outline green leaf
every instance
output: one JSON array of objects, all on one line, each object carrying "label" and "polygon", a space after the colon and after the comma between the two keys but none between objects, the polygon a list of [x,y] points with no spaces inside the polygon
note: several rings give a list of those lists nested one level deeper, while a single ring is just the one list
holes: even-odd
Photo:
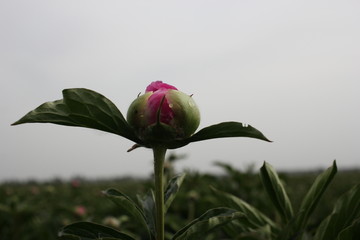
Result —
[{"label": "green leaf", "polygon": [[16,125],[26,123],[50,123],[68,126],[85,127],[99,130],[119,135],[140,144],[142,143],[135,135],[132,129],[116,106],[108,99],[102,95],[92,90],[81,88],[77,88],[73,89],[67,89],[63,90],[63,99],[45,103],[28,113],[23,117],[11,125]]},{"label": "green leaf", "polygon": [[175,197],[186,175],[187,174],[181,174],[183,175],[176,176],[170,180],[165,191],[165,214]]},{"label": "green leaf", "polygon": [[300,206],[298,213],[294,217],[283,230],[280,235],[279,239],[284,240],[291,239],[302,234],[304,231],[310,216],[319,202],[321,197],[336,174],[337,170],[336,162],[334,161],[332,166],[325,171],[317,177],[304,198]]},{"label": "green leaf", "polygon": [[310,216],[316,207],[319,202],[321,197],[334,177],[337,171],[336,161],[334,161],[332,166],[330,167],[316,178],[314,182],[304,198],[300,206],[298,215],[296,217],[296,221],[297,227],[299,230],[305,228],[305,227]]},{"label": "green leaf", "polygon": [[131,198],[124,194],[114,189],[109,189],[103,192],[103,193],[122,209],[122,210],[126,212],[131,216],[135,218],[147,231],[149,235],[149,238],[151,238],[151,226],[148,226],[144,212],[142,210]]},{"label": "green leaf", "polygon": [[351,226],[358,221],[359,225],[360,217],[360,184],[358,184],[338,199],[336,203],[332,213],[321,223],[315,235],[314,240],[320,240],[335,239],[343,230],[349,234],[352,228]]},{"label": "green leaf", "polygon": [[264,136],[260,131],[249,125],[244,124],[237,122],[223,122],[218,124],[207,127],[202,129],[186,140],[188,143],[192,142],[201,141],[205,140],[218,138],[237,137],[245,137],[254,138],[270,142],[272,142]]},{"label": "green leaf", "polygon": [[74,223],[66,226],[59,232],[59,236],[63,239],[69,239],[90,240],[95,239],[112,240],[116,240],[114,239],[123,240],[135,240],[134,238],[128,235],[111,228],[101,225],[89,222],[80,222]]},{"label": "green leaf", "polygon": [[265,161],[260,170],[260,176],[266,191],[270,199],[286,223],[293,217],[293,211],[292,206],[284,187],[276,172],[272,166]]},{"label": "green leaf", "polygon": [[214,188],[211,188],[216,195],[216,196],[225,206],[236,210],[244,214],[247,221],[240,222],[242,226],[241,228],[249,231],[253,229],[257,229],[262,228],[266,226],[271,226],[271,232],[275,232],[279,231],[275,223],[265,215],[259,210],[247,203],[241,199],[231,194],[218,190]]},{"label": "green leaf", "polygon": [[216,209],[211,209],[198,218],[194,220],[180,230],[173,236],[172,240],[193,240],[204,239],[204,237],[207,233],[211,232],[220,227],[236,219],[244,218],[243,214],[235,210],[227,208],[214,208]]},{"label": "green leaf", "polygon": [[233,239],[240,240],[266,240],[275,239],[276,234],[272,234],[270,226],[268,225],[262,226],[264,227],[250,229],[246,227],[247,228],[243,228],[243,224],[242,221],[237,221],[235,220],[228,224],[223,227],[224,231],[229,237],[227,238],[228,240]]},{"label": "green leaf", "polygon": [[360,218],[359,218],[352,223],[354,224],[352,224],[341,231],[336,240],[356,240],[359,238],[360,234]]},{"label": "green leaf", "polygon": [[151,189],[144,197],[138,196],[140,195],[137,196],[139,204],[142,206],[143,211],[144,215],[148,228],[149,228],[152,235],[155,236],[155,206],[154,193]]}]

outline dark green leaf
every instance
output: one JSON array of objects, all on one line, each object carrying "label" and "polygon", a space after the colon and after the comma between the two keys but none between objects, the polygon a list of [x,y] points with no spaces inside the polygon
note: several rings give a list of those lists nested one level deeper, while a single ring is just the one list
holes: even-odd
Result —
[{"label": "dark green leaf", "polygon": [[185,139],[175,140],[176,141],[167,142],[166,145],[168,149],[174,149],[182,147],[192,142],[202,141],[206,140],[219,138],[238,137],[245,137],[258,139],[270,142],[272,142],[264,136],[260,131],[249,125],[237,122],[223,122],[218,124],[217,124],[206,127],[202,129],[190,137]]},{"label": "dark green leaf", "polygon": [[298,213],[294,217],[283,230],[281,234],[279,235],[279,239],[284,240],[291,239],[296,236],[300,236],[304,231],[310,216],[319,202],[321,197],[336,174],[337,170],[336,162],[334,160],[332,167],[330,167],[325,171],[317,177],[304,198],[300,206]]},{"label": "dark green leaf", "polygon": [[148,227],[153,236],[155,236],[155,205],[154,194],[152,190],[151,190],[143,197],[142,197],[138,195],[138,201],[142,207],[145,219]]},{"label": "dark green leaf", "polygon": [[123,240],[135,240],[134,238],[126,234],[120,232],[114,229],[101,225],[89,222],[77,222],[79,223],[74,223],[64,227],[59,233],[59,236],[63,239],[68,239],[91,240],[102,239],[107,240],[116,240],[114,239]]},{"label": "dark green leaf", "polygon": [[[229,236],[228,240],[233,239],[240,240],[268,240],[273,239],[275,238],[271,236],[272,232],[270,226],[268,225],[258,228],[249,229],[248,227],[244,228],[243,229],[244,224],[242,223],[245,221],[238,221],[236,220],[229,223],[223,227],[224,232]],[[277,236],[274,233],[273,236]]]},{"label": "dark green leaf", "polygon": [[360,219],[360,184],[358,184],[340,198],[337,201],[333,211],[330,216],[327,217],[320,225],[313,240],[326,240],[337,239],[334,237],[338,236],[341,231],[345,231],[346,228],[350,228],[346,231],[351,231],[350,225],[351,227],[356,221]]},{"label": "dark green leaf", "polygon": [[349,226],[345,228],[345,229],[341,231],[336,240],[358,240],[358,239],[360,235],[360,218],[358,218]]},{"label": "dark green leaf", "polygon": [[182,175],[176,176],[170,180],[167,187],[165,191],[165,214],[175,197],[184,179],[186,174],[184,174]]},{"label": "dark green leaf", "polygon": [[245,137],[254,138],[271,142],[271,141],[264,136],[260,131],[252,127],[252,126],[237,122],[223,122],[218,124],[207,127],[202,129],[186,140],[189,142],[203,141],[204,140],[219,138],[236,137]]},{"label": "dark green leaf", "polygon": [[[238,239],[245,240],[270,240],[275,239],[276,234],[273,234],[273,236],[271,236],[271,229],[269,225],[267,225],[260,228],[243,231],[239,231],[239,229],[238,229],[236,237],[230,239],[235,239],[240,240]],[[225,228],[234,223],[236,222],[234,221],[229,224],[225,226]]]},{"label": "dark green leaf", "polygon": [[278,176],[276,172],[270,164],[264,162],[260,172],[261,179],[268,195],[270,199],[282,217],[287,223],[293,216],[293,211],[292,206],[284,187]]},{"label": "dark green leaf", "polygon": [[29,112],[23,117],[11,125],[16,125],[26,123],[50,123],[69,126],[83,127],[95,129],[116,134],[138,143],[141,144],[141,142],[135,135],[133,131],[116,106],[108,99],[102,95],[94,91],[81,88],[76,88],[74,89],[67,89],[63,90],[63,99],[45,103],[41,105],[34,110]]},{"label": "dark green leaf", "polygon": [[180,230],[173,236],[172,240],[194,240],[203,239],[206,234],[213,231],[218,228],[236,219],[244,218],[243,214],[235,210],[227,208],[214,208],[216,209],[211,209],[198,218],[194,220]]},{"label": "dark green leaf", "polygon": [[231,194],[223,192],[219,190],[212,188],[213,192],[215,193],[217,198],[227,207],[237,210],[242,213],[243,213],[246,218],[246,222],[244,221],[240,223],[242,226],[241,228],[248,231],[252,229],[257,229],[262,228],[266,226],[270,226],[272,232],[277,232],[278,230],[277,226],[272,220],[267,217],[260,211],[252,206],[241,199]]},{"label": "dark green leaf", "polygon": [[296,221],[297,227],[299,230],[304,228],[305,227],[310,216],[319,202],[321,197],[334,177],[337,171],[336,161],[334,161],[332,167],[330,167],[324,172],[317,177],[301,203],[298,215],[296,217]]},{"label": "dark green leaf", "polygon": [[146,217],[145,217],[144,213],[140,207],[130,198],[126,195],[114,189],[109,189],[103,192],[103,193],[122,209],[122,210],[126,212],[131,216],[135,218],[147,231],[150,237],[151,234],[150,227],[150,226],[147,225]]}]

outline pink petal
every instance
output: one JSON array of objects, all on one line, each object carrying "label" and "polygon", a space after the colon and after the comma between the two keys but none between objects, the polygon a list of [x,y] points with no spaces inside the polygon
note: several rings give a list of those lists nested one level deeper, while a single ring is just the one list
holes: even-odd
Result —
[{"label": "pink petal", "polygon": [[165,95],[165,97],[164,101],[161,107],[160,116],[160,122],[167,124],[174,118],[174,113],[172,109],[170,107],[168,102],[166,98],[166,94],[168,91],[168,89],[160,89],[155,92],[149,97],[148,102],[148,114],[149,124],[154,124],[157,120],[157,113],[161,103],[161,102]]},{"label": "pink petal", "polygon": [[156,81],[152,82],[148,87],[147,85],[146,92],[152,91],[154,92],[161,89],[172,89],[177,90],[177,88],[171,85],[164,83],[161,81]]}]

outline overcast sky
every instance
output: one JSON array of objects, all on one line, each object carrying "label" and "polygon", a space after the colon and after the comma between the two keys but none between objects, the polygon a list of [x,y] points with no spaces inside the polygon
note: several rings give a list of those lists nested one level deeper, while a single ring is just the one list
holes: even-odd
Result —
[{"label": "overcast sky", "polygon": [[195,143],[174,151],[179,154],[186,154],[188,158],[176,164],[177,170],[188,169],[205,172],[220,171],[212,162],[221,160],[242,169],[253,163],[259,168],[264,160],[280,170],[316,169],[328,167],[335,158],[340,169],[360,166],[360,1],[321,1],[317,0],[289,1],[210,0],[196,1],[154,1],[30,0],[2,0],[0,4],[0,107],[1,111],[0,126],[1,141],[0,154],[0,180],[83,176],[87,177],[148,176],[152,171],[152,152],[148,149],[138,149],[130,153],[125,152],[134,143],[120,137],[94,130],[47,124],[28,124],[11,127],[12,123],[44,102],[62,99],[61,91],[66,88],[85,87],[101,93],[115,103],[125,116],[129,105],[151,81],[162,80],[193,96],[200,109],[202,118],[199,129],[219,122],[232,120],[250,124],[264,133],[273,143],[246,138],[219,139]]}]

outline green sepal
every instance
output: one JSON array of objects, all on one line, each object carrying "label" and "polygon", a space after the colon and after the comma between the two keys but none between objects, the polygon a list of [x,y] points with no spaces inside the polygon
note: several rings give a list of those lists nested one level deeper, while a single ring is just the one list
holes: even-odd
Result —
[{"label": "green sepal", "polygon": [[177,129],[179,135],[185,138],[189,137],[195,132],[198,127],[200,123],[200,113],[198,108],[195,102],[192,97],[181,92],[176,90],[169,90],[166,96],[171,105],[171,109],[173,110],[175,116],[173,120],[172,126],[181,126],[180,129]]},{"label": "green sepal", "polygon": [[144,143],[145,146],[151,148],[160,146],[169,149],[177,148],[178,147],[177,142],[176,131],[171,127],[170,126],[160,122],[147,127],[144,131],[143,134],[139,134]]}]

